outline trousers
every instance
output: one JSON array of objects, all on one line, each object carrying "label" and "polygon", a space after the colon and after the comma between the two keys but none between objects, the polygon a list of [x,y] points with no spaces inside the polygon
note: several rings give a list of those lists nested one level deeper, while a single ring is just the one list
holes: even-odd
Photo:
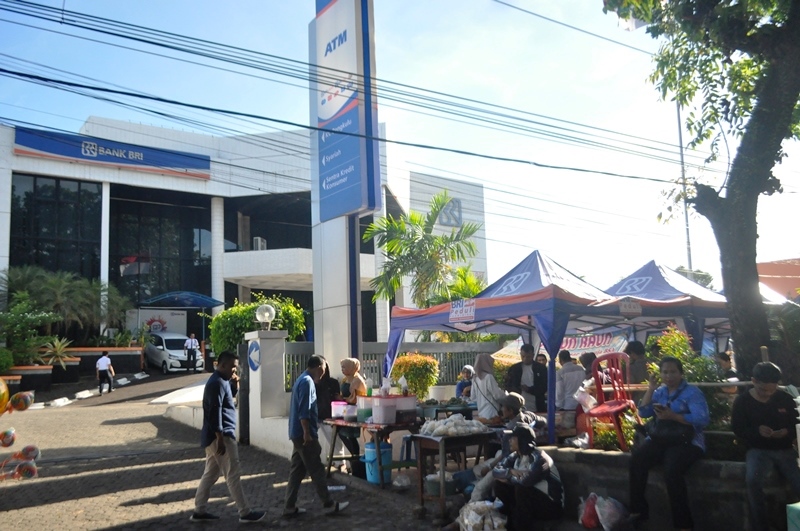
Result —
[{"label": "trousers", "polygon": [[331,500],[330,494],[327,487],[327,481],[325,468],[321,460],[321,448],[318,439],[314,438],[306,445],[302,438],[292,439],[293,449],[290,461],[290,470],[285,499],[285,510],[295,509],[301,481],[308,475],[311,479],[318,496],[327,505]]},{"label": "trousers", "polygon": [[777,467],[780,474],[788,480],[795,495],[800,496],[800,469],[797,464],[797,455],[792,449],[778,450],[752,449],[747,450],[746,459],[746,486],[751,519],[750,528],[754,531],[767,531],[769,527],[766,500],[764,493],[764,479],[773,467]]},{"label": "trousers", "polygon": [[211,489],[221,475],[225,478],[229,492],[235,503],[240,516],[246,516],[251,510],[244,494],[240,479],[241,473],[237,442],[232,438],[227,436],[222,438],[225,446],[225,454],[217,455],[218,444],[216,438],[205,450],[206,457],[205,464],[205,469],[196,492],[195,501],[195,513],[202,514],[207,513],[207,506]]},{"label": "trousers", "polygon": [[99,370],[99,391],[102,395],[103,389],[103,384],[107,382],[109,391],[113,390],[113,380],[111,374],[109,370]]}]

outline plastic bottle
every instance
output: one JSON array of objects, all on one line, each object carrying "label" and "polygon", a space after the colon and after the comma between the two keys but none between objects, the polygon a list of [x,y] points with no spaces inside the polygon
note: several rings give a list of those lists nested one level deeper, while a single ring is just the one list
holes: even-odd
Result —
[{"label": "plastic bottle", "polygon": [[366,386],[367,396],[372,396],[373,388],[373,381],[369,376],[366,380]]}]

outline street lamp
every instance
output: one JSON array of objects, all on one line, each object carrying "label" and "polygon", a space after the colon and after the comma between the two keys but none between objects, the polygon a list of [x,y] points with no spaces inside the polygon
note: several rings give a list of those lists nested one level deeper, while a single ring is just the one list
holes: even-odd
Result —
[{"label": "street lamp", "polygon": [[275,309],[271,305],[263,304],[257,308],[256,313],[256,319],[261,325],[261,330],[271,330],[271,324],[275,317],[276,313]]}]

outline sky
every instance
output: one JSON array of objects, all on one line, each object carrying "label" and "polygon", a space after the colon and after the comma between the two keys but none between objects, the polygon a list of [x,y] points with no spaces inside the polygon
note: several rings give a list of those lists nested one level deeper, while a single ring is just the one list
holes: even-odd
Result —
[{"label": "sky", "polygon": [[[484,184],[489,282],[497,279],[536,248],[603,290],[652,259],[672,268],[687,265],[686,232],[682,213],[665,225],[656,218],[667,206],[663,195],[681,175],[678,154],[678,122],[675,103],[662,100],[648,78],[658,43],[642,30],[627,32],[614,14],[603,14],[601,0],[507,0],[513,7],[491,0],[374,0],[374,27],[379,113],[387,138],[570,169],[557,169],[388,144],[389,181],[415,171]],[[303,124],[309,124],[308,81],[216,62],[230,72],[207,67],[211,60],[6,12],[15,2],[0,0],[0,68],[133,90],[190,103],[240,111]],[[306,62],[308,58],[308,25],[316,13],[314,0],[188,0],[116,2],[89,0],[38,0],[41,4]],[[0,117],[75,132],[90,115],[207,133],[207,128],[0,76]],[[784,184],[785,194],[760,198],[758,261],[800,257],[800,241],[787,232],[789,217],[800,205],[800,150],[795,143],[787,143],[788,158],[774,171]],[[454,115],[466,109],[450,106],[446,113],[421,107],[419,98],[393,101],[385,89],[395,83],[447,94],[450,102],[504,114],[491,119],[512,122],[515,128]],[[713,274],[715,289],[722,289],[718,250],[708,221],[694,213],[689,220],[693,267]],[[136,101],[141,105],[247,133],[276,131],[274,122],[239,122],[222,116]],[[723,183],[728,160],[724,146],[719,162],[703,167],[708,150],[686,151],[687,177],[718,187]],[[601,38],[563,26],[559,22],[596,34]],[[735,153],[735,142],[729,138],[731,158]],[[174,57],[202,63],[191,65]],[[618,174],[604,175],[575,169]]]}]

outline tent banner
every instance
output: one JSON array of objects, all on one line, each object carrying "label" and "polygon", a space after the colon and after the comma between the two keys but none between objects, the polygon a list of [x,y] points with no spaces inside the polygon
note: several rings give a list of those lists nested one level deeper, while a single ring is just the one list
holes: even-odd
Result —
[{"label": "tent banner", "polygon": [[619,331],[621,332],[609,333],[570,335],[565,335],[561,345],[560,350],[569,350],[573,358],[577,358],[582,354],[586,352],[593,352],[598,355],[614,352],[621,352],[625,347],[628,341],[628,331]]},{"label": "tent banner", "polygon": [[469,321],[473,321],[475,318],[475,299],[462,299],[460,300],[452,301],[451,303],[449,315],[449,322],[452,323]]}]

